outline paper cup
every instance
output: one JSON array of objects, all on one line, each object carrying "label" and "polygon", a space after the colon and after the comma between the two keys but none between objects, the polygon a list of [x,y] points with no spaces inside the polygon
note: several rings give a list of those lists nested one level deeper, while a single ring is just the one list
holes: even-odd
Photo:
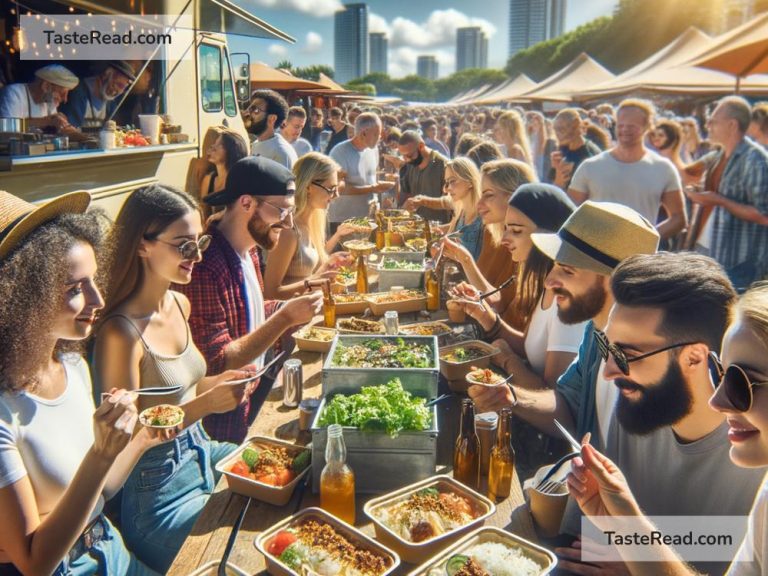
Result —
[{"label": "paper cup", "polygon": [[159,139],[161,122],[161,118],[159,115],[149,114],[150,115],[140,114],[139,117],[139,123],[142,134],[149,139],[151,144],[155,145],[159,143]]},{"label": "paper cup", "polygon": [[546,538],[552,538],[558,536],[569,494],[565,482],[557,493],[543,493],[535,488],[543,477],[550,470],[551,465],[539,469],[534,477],[533,486],[528,489],[528,495],[530,499],[529,507],[539,535]]}]

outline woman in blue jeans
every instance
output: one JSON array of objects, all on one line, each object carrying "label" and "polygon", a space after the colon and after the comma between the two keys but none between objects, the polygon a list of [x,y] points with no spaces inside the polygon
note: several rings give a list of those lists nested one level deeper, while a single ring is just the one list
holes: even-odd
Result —
[{"label": "woman in blue jeans", "polygon": [[21,574],[68,576],[134,576],[155,574],[128,552],[119,533],[102,514],[104,501],[116,493],[142,454],[161,440],[145,428],[133,435],[138,416],[131,395],[112,387],[98,409],[94,408],[88,365],[77,352],[77,345],[91,334],[93,323],[104,302],[95,283],[97,256],[102,243],[103,217],[84,213],[91,199],[86,192],[67,194],[38,207],[0,190],[0,419],[0,575]]},{"label": "woman in blue jeans", "polygon": [[166,572],[216,485],[217,478],[213,467],[236,446],[211,441],[199,422],[201,417],[234,409],[246,395],[247,384],[232,385],[225,381],[246,377],[248,372],[231,370],[214,377],[205,377],[206,362],[193,341],[188,323],[190,305],[185,296],[170,289],[172,283],[190,283],[192,271],[211,239],[203,233],[201,214],[193,198],[184,192],[158,184],[135,191],[126,201],[117,218],[112,233],[113,254],[107,272],[106,304],[95,342],[94,362],[97,384],[103,382],[129,391],[152,387],[167,387],[176,390],[163,396],[139,396],[139,410],[161,403],[181,405],[185,411],[185,429],[172,441],[147,452],[134,469],[123,488],[120,517],[121,529],[128,546],[143,562],[159,572]]}]

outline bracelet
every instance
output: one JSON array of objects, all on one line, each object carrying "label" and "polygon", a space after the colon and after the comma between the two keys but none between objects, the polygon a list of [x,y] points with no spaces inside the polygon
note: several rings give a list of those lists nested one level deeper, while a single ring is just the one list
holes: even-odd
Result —
[{"label": "bracelet", "polygon": [[311,291],[311,288],[310,283],[308,279],[305,279],[304,282],[304,287],[307,292]]},{"label": "bracelet", "polygon": [[501,327],[501,320],[500,315],[496,312],[496,317],[493,325],[490,330],[486,331],[486,338],[491,339],[495,339]]},{"label": "bracelet", "polygon": [[507,385],[511,393],[513,398],[513,402],[511,406],[513,408],[517,406],[519,402],[517,396],[511,383],[509,382],[508,381]]}]

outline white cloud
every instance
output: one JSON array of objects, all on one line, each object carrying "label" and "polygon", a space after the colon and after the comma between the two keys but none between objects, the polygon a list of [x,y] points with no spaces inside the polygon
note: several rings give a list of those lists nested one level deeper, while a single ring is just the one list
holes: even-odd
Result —
[{"label": "white cloud", "polygon": [[322,49],[323,45],[323,40],[322,36],[318,33],[313,31],[309,31],[306,36],[303,52],[307,54],[316,54]]},{"label": "white cloud", "polygon": [[283,57],[287,55],[288,51],[286,47],[280,44],[270,44],[268,51],[269,54],[276,57]]},{"label": "white cloud", "polygon": [[369,11],[368,25],[369,33],[382,32],[388,34],[391,32],[390,27],[385,18],[379,15]]},{"label": "white cloud", "polygon": [[271,8],[275,8],[292,10],[317,17],[324,17],[331,16],[338,10],[342,9],[343,6],[340,0],[248,0],[247,3],[262,7]]},{"label": "white cloud", "polygon": [[390,46],[394,48],[410,46],[424,48],[455,46],[457,28],[469,26],[480,26],[490,38],[495,34],[496,28],[492,23],[484,19],[471,17],[452,8],[445,10],[436,10],[431,13],[425,22],[417,23],[407,18],[397,17],[393,20],[390,26]]}]

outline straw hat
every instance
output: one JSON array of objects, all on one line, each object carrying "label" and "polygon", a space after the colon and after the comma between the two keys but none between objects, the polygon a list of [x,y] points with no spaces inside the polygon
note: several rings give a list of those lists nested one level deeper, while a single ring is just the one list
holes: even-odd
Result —
[{"label": "straw hat", "polygon": [[60,196],[42,205],[35,205],[4,191],[0,191],[0,259],[4,258],[21,243],[24,238],[40,226],[65,213],[84,213],[89,206],[91,199],[90,194],[84,191],[74,192]]},{"label": "straw hat", "polygon": [[532,241],[543,253],[558,263],[589,270],[599,274],[609,276],[620,262],[635,254],[655,254],[659,241],[659,235],[651,223],[631,208],[615,203],[585,201],[568,219],[556,234],[532,233]]}]

